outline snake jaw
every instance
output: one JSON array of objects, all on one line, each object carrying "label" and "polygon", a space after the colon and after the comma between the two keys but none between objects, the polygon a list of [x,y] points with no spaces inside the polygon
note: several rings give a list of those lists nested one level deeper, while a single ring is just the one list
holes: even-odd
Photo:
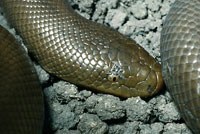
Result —
[{"label": "snake jaw", "polygon": [[164,83],[163,79],[162,74],[161,72],[156,72],[156,74],[157,78],[156,76],[157,80],[156,89],[153,91],[156,91],[152,93],[155,94],[163,88]]}]

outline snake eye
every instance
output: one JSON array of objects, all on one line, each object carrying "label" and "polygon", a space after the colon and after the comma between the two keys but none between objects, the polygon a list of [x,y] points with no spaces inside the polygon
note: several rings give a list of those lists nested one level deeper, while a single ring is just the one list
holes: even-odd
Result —
[{"label": "snake eye", "polygon": [[117,82],[119,77],[116,75],[109,75],[108,78],[108,80],[113,82]]}]

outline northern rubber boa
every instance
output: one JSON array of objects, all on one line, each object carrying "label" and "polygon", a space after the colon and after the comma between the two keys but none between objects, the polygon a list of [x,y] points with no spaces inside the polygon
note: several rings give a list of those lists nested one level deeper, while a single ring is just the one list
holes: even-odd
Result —
[{"label": "northern rubber boa", "polygon": [[[150,96],[157,92],[162,86],[163,81],[160,72],[160,64],[153,59],[146,51],[135,42],[127,37],[122,35],[114,30],[99,24],[94,23],[82,17],[73,11],[67,2],[63,0],[3,0],[0,3],[5,10],[8,19],[11,24],[22,37],[29,50],[36,58],[42,67],[50,73],[70,82],[95,90],[123,97],[139,96],[144,97]],[[193,99],[195,95],[193,90],[188,91],[191,94],[183,99],[180,97],[174,97],[175,96],[187,93],[183,87],[179,88],[179,89],[173,87],[171,83],[177,82],[176,85],[181,84],[176,81],[177,80],[186,78],[182,76],[168,75],[176,73],[178,69],[173,72],[173,65],[179,63],[176,56],[170,55],[171,53],[166,46],[172,42],[168,43],[168,38],[172,37],[173,40],[174,38],[173,32],[167,30],[173,27],[177,28],[175,32],[179,31],[180,25],[176,26],[176,20],[173,26],[169,25],[165,23],[161,39],[161,51],[163,68],[163,74],[167,84],[180,110],[185,111],[182,115],[186,121],[195,133],[199,132],[197,108],[193,105],[199,102],[197,97]],[[173,14],[178,9],[183,7],[179,5],[189,4],[178,0],[174,5],[172,12],[173,15],[169,14],[165,22],[175,20],[177,13]],[[186,102],[190,102],[186,108]],[[173,49],[173,51],[180,50],[178,49]],[[197,4],[198,0],[193,3]],[[181,92],[177,92],[180,88]],[[172,40],[177,44],[177,41]],[[197,91],[198,88],[193,89]]]},{"label": "northern rubber boa", "polygon": [[161,56],[162,72],[165,83],[170,91],[171,95],[173,98],[180,112],[186,123],[192,130],[196,134],[200,134],[200,50],[200,34],[199,30],[200,26],[200,0],[176,0],[172,6],[169,12],[163,25],[163,28],[161,34],[161,39],[160,43],[161,47]]},{"label": "northern rubber boa", "polygon": [[[90,89],[126,98],[137,96],[146,97],[151,96],[158,92],[162,88],[163,82],[161,74],[161,65],[133,40],[112,29],[100,24],[95,23],[86,19],[73,11],[68,2],[64,0],[1,0],[0,5],[3,9],[10,25],[15,28],[16,32],[21,36],[30,53],[32,53],[40,65],[48,72],[62,79]],[[42,129],[41,118],[36,119],[30,115],[35,114],[30,112],[29,121],[40,122],[38,125],[34,124],[29,127],[35,128],[34,132],[29,129],[23,129],[23,126],[26,127],[26,122],[22,119],[20,123],[16,122],[13,126],[17,127],[19,124],[22,129],[17,131],[8,125],[4,126],[0,129],[9,129],[11,133],[24,133],[29,134],[34,133],[41,133]],[[15,105],[18,106],[19,104],[23,107],[30,104],[30,107],[34,107],[36,98],[29,102],[23,101]],[[41,114],[42,109],[38,109],[37,110]],[[8,122],[12,120],[12,118],[7,118]],[[37,106],[41,108],[42,103]],[[26,95],[26,97],[33,96],[32,95]],[[41,99],[41,95],[37,96]],[[27,82],[24,77],[24,82]]]},{"label": "northern rubber boa", "polygon": [[42,127],[43,129],[44,113],[43,98],[42,91],[38,77],[36,71],[27,54],[24,49],[10,33],[1,26],[0,27],[0,85],[0,133],[3,134],[35,134],[41,133]]}]

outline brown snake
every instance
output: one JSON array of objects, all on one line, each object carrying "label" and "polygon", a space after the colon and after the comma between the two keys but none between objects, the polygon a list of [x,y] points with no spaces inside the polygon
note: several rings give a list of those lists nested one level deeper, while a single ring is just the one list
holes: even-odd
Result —
[{"label": "brown snake", "polygon": [[[137,96],[146,97],[151,96],[159,91],[163,84],[161,73],[161,65],[134,41],[110,28],[104,26],[90,21],[82,17],[72,10],[68,3],[63,0],[0,0],[0,6],[3,8],[8,20],[22,38],[30,53],[32,53],[43,68],[50,73],[60,78],[79,85],[84,86],[90,89],[112,94],[125,98]],[[0,85],[7,85],[0,90],[4,94],[0,94],[0,106],[4,106],[0,108],[0,117],[4,120],[0,122],[0,132],[8,133],[22,133],[26,134],[37,133],[41,133],[43,124],[43,104],[42,95],[35,72],[28,60],[19,60],[20,66],[26,70],[21,74],[21,78],[18,77],[18,64],[8,64],[4,68],[0,68],[2,74],[10,67],[15,70],[7,72],[16,72],[15,75],[9,77],[5,74],[6,77],[0,77],[0,81],[4,81]],[[190,69],[188,64],[188,68],[180,67],[182,69],[173,70],[173,65],[182,62],[174,53],[180,51],[188,55],[188,50],[180,50],[176,44],[171,47],[165,47],[172,42],[177,43],[178,33],[173,34],[173,30],[167,30],[174,26],[175,31],[181,31],[181,27],[176,25],[177,21],[172,25],[175,18],[180,14],[172,12],[191,3],[185,3],[178,0],[174,5],[173,9],[169,14],[166,20],[162,34],[161,41],[161,51],[164,77],[168,87],[171,91],[179,108],[183,111],[183,117],[195,133],[200,132],[200,124],[198,121],[198,107],[199,97],[196,95],[197,87],[190,89],[192,81],[188,80],[190,73],[184,69]],[[4,41],[5,35],[2,36],[2,46],[0,43],[0,48],[9,45],[15,39],[11,37]],[[183,80],[187,79],[190,83],[174,89],[174,82],[180,83],[175,80]],[[11,56],[10,60],[7,52],[0,56],[5,62],[0,63],[1,66],[10,61],[14,61]],[[22,50],[10,48],[16,50],[15,57],[19,55],[27,57],[22,54]],[[8,84],[15,80],[19,87],[15,89],[14,84]],[[198,0],[192,0],[195,7],[200,3]],[[1,28],[2,34],[8,34],[9,33]],[[182,73],[188,72],[183,76],[179,76],[179,71]],[[5,48],[1,48],[0,52],[4,52]],[[167,51],[172,48],[174,52],[171,56],[172,51]],[[189,92],[190,97],[184,96]],[[17,109],[12,105],[16,105],[20,109]],[[183,10],[185,16],[187,10]],[[175,95],[183,95],[178,98]],[[13,101],[6,101],[15,98]],[[183,30],[188,30],[184,26]],[[13,92],[13,94],[8,94],[8,92]],[[13,111],[9,111],[11,106]],[[28,84],[22,85],[27,81]],[[172,76],[167,74],[175,74]],[[13,91],[17,91],[17,95]],[[172,40],[169,39],[171,36]]]},{"label": "brown snake", "polygon": [[200,132],[200,50],[200,32],[198,31],[200,27],[200,0],[176,0],[169,12],[164,23],[163,28],[161,34],[161,43],[160,41],[161,49],[162,71],[163,77],[168,88],[175,102],[179,109],[182,116],[186,122],[187,125],[192,129],[194,133],[199,134]]}]

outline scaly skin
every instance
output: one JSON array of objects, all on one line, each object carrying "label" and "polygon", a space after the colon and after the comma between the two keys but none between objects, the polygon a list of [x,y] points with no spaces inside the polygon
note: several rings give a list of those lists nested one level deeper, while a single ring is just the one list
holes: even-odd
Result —
[{"label": "scaly skin", "polygon": [[163,76],[166,84],[173,98],[179,109],[182,116],[188,125],[192,130],[196,134],[200,134],[200,50],[200,34],[199,30],[200,26],[200,0],[176,0],[168,14],[164,23],[163,29],[161,33],[161,48],[162,70]]},{"label": "scaly skin", "polygon": [[44,69],[50,73],[70,82],[98,91],[112,94],[123,97],[132,97],[136,96],[147,97],[152,95],[159,91],[162,86],[163,82],[161,75],[161,65],[134,41],[127,37],[112,29],[88,20],[75,13],[66,1],[62,0],[1,0],[1,4],[3,7],[9,21],[23,39],[29,51],[35,56],[37,60]]},{"label": "scaly skin", "polygon": [[10,33],[2,27],[0,25],[0,134],[38,134],[42,133],[44,114],[43,97],[42,92],[39,81],[35,69],[31,63],[27,55],[22,47]]},{"label": "scaly skin", "polygon": [[[161,65],[141,47],[136,42],[112,29],[88,20],[75,13],[66,1],[62,0],[0,0],[0,6],[3,7],[5,13],[11,25],[15,28],[17,32],[22,38],[29,51],[33,54],[41,66],[50,73],[60,78],[79,85],[84,86],[90,89],[119,96],[124,98],[137,96],[146,97],[154,95],[156,93],[162,88],[163,82],[161,75]],[[36,114],[42,115],[42,110],[37,109],[42,107],[41,94],[35,95],[28,93],[26,95],[15,99],[19,100],[22,107],[26,107],[27,105],[32,108],[36,107],[38,113],[30,112],[30,115],[34,114],[33,121],[35,122],[39,122],[38,126],[34,124],[31,126],[32,132],[26,131],[26,121],[20,120],[20,116],[19,119],[20,123],[15,123],[10,131],[15,132],[15,128],[20,126],[22,131],[29,134],[34,133],[41,133],[42,127],[42,120],[34,119]],[[24,100],[24,98],[30,98],[30,102]],[[31,101],[32,96],[36,97]],[[8,118],[8,122],[13,118]],[[17,103],[14,105],[18,106],[20,104]],[[18,93],[24,93],[19,90]],[[4,50],[0,49],[0,53]],[[4,104],[0,103],[0,107]]]}]

